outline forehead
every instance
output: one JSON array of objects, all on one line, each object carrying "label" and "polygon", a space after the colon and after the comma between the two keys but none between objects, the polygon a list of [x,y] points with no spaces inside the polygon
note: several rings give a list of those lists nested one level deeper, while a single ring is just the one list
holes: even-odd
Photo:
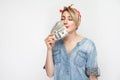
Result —
[{"label": "forehead", "polygon": [[64,11],[62,15],[63,16],[67,16],[65,17],[69,16],[68,17],[70,16],[71,17],[70,13],[68,11]]}]

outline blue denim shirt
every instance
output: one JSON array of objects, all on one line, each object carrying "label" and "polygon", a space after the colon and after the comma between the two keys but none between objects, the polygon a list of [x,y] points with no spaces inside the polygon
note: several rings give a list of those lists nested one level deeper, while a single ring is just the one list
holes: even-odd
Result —
[{"label": "blue denim shirt", "polygon": [[60,40],[56,42],[54,47],[53,48],[53,59],[55,67],[54,68],[54,80],[89,80],[89,75],[92,75],[99,76],[99,72],[97,63],[96,58],[96,48],[94,42],[87,38],[84,38],[79,42],[77,44],[68,55],[67,52],[65,48],[63,40]]}]

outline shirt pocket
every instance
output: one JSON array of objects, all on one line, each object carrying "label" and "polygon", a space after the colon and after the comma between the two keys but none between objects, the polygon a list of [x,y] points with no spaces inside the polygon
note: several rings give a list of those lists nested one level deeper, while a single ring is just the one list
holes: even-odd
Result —
[{"label": "shirt pocket", "polygon": [[84,52],[80,51],[78,51],[74,59],[74,64],[79,67],[85,66],[86,62],[86,56]]},{"label": "shirt pocket", "polygon": [[54,52],[53,56],[54,64],[56,64],[60,63],[60,52],[61,51],[57,50],[55,51]]}]

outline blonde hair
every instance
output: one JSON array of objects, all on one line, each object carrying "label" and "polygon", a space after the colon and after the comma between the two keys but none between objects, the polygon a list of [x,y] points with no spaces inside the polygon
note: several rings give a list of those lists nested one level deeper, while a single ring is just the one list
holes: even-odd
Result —
[{"label": "blonde hair", "polygon": [[70,13],[70,14],[73,19],[73,20],[78,28],[79,25],[81,20],[81,16],[78,10],[77,12],[77,9],[73,8],[70,7],[73,5],[66,7],[65,6],[62,12],[62,14],[66,11]]}]

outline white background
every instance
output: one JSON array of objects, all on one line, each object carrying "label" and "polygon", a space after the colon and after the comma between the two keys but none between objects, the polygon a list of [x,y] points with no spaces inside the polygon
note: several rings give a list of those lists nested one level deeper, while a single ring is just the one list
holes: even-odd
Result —
[{"label": "white background", "polygon": [[49,80],[51,79],[47,77],[45,70],[43,68],[46,58],[46,46],[44,42],[44,40],[49,33],[52,27],[60,18],[59,8],[60,9],[61,9],[65,6],[72,4],[74,4],[73,8],[74,7],[75,7],[80,10],[82,17],[82,21],[78,31],[78,33],[83,35],[91,39],[95,42],[97,48],[98,54],[98,62],[100,69],[101,75],[98,80],[120,80],[120,68],[119,70],[120,64],[120,41],[120,8],[120,0],[67,0],[0,0],[0,80]]}]

